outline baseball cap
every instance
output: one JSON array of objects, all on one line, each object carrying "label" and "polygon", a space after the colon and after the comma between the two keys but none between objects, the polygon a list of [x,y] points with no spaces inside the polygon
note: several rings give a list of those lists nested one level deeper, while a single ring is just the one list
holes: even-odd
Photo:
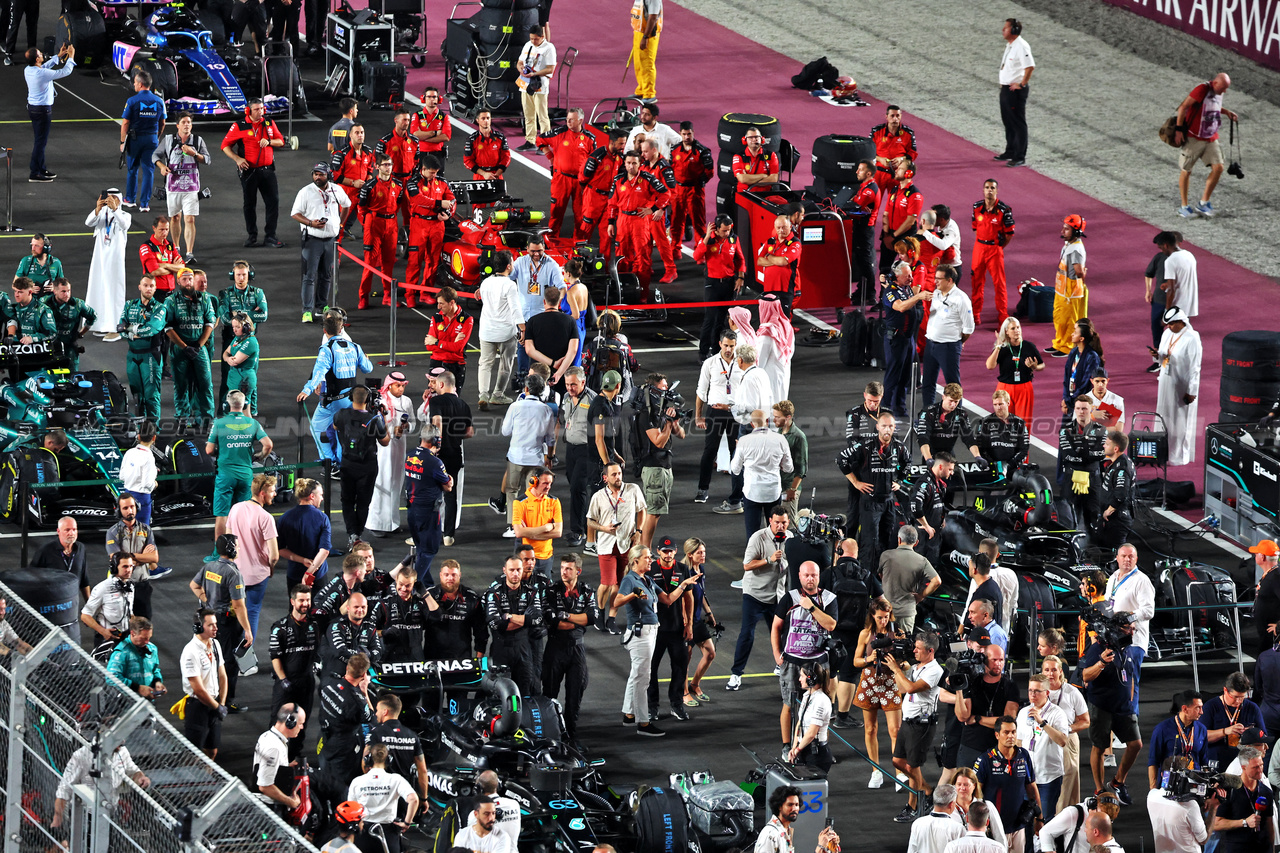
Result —
[{"label": "baseball cap", "polygon": [[187,275],[194,275],[193,269],[187,267],[183,267],[177,272],[177,276],[179,277]]},{"label": "baseball cap", "polygon": [[675,551],[677,548],[675,541],[669,536],[660,539],[657,545],[657,550],[661,551],[666,550]]},{"label": "baseball cap", "polygon": [[610,370],[604,373],[601,382],[601,386],[602,390],[612,390],[616,389],[620,386],[622,379],[619,373],[613,370]]},{"label": "baseball cap", "polygon": [[965,636],[968,641],[974,642],[981,646],[987,646],[992,644],[992,640],[988,631],[984,629],[975,629],[965,634]]},{"label": "baseball cap", "polygon": [[319,162],[312,168],[312,173],[321,172],[327,175],[332,174],[328,164],[323,162]]},{"label": "baseball cap", "polygon": [[1268,539],[1259,541],[1256,545],[1252,546],[1247,550],[1251,553],[1268,556],[1280,556],[1280,547],[1275,540]]},{"label": "baseball cap", "polygon": [[1248,745],[1265,744],[1269,746],[1276,744],[1276,738],[1267,736],[1257,727],[1250,727],[1243,732],[1240,737],[1239,745]]}]

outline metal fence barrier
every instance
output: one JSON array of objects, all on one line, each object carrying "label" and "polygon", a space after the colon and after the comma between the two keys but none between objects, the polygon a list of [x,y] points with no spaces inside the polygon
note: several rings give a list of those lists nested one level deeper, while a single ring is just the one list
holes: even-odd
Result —
[{"label": "metal fence barrier", "polygon": [[[63,847],[70,853],[183,853],[219,850],[271,853],[315,850],[241,783],[192,746],[152,705],[116,680],[59,629],[0,582],[9,609],[0,628],[0,796],[4,853],[43,853]],[[178,698],[179,673],[171,673],[172,698]]]}]

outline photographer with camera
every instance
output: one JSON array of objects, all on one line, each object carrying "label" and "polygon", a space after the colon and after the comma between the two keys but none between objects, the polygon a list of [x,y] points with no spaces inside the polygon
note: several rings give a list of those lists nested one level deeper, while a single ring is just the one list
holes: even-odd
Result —
[{"label": "photographer with camera", "polygon": [[786,439],[769,428],[767,412],[756,410],[751,413],[751,432],[739,439],[730,466],[732,475],[743,477],[743,504],[745,529],[748,538],[760,528],[764,514],[780,503],[782,496],[781,476],[793,472],[794,464]]},{"label": "photographer with camera", "polygon": [[1175,694],[1172,700],[1174,715],[1160,722],[1152,731],[1149,741],[1149,759],[1148,774],[1149,788],[1156,789],[1160,787],[1159,771],[1169,757],[1188,757],[1194,769],[1203,769],[1207,767],[1206,758],[1208,743],[1207,727],[1199,721],[1203,711],[1202,695],[1195,691],[1189,690]]},{"label": "photographer with camera", "polygon": [[743,557],[742,620],[735,647],[734,660],[725,690],[738,691],[754,644],[754,635],[759,622],[768,619],[786,588],[788,565],[785,549],[786,542],[792,535],[786,510],[776,505],[771,511],[768,526],[756,532],[749,538]]},{"label": "photographer with camera", "polygon": [[381,399],[374,397],[378,411],[369,411],[371,392],[368,387],[358,386],[352,389],[350,396],[351,406],[340,410],[334,417],[333,426],[340,442],[342,510],[343,521],[347,532],[349,546],[362,538],[368,513],[376,486],[378,470],[377,445],[388,446],[391,436],[386,424]]},{"label": "photographer with camera", "polygon": [[[881,583],[872,571],[859,563],[857,540],[845,538],[839,542],[836,563],[823,574],[822,585],[836,593],[838,612],[836,628],[832,632],[833,639],[843,645],[847,652],[857,646],[872,600],[885,601]],[[850,713],[859,679],[859,672],[853,653],[847,653],[841,661],[839,669],[834,673],[836,680],[836,715],[832,725],[840,729],[860,727],[862,723],[852,717]]]},{"label": "photographer with camera", "polygon": [[[984,666],[981,678],[967,677],[955,688],[956,699],[955,716],[963,725],[956,767],[974,766],[978,758],[997,746],[997,734],[1001,719],[1007,717],[1015,722],[1019,704],[1016,689],[1010,678],[1003,673],[1007,653],[999,645],[988,644],[983,651]],[[982,629],[975,630],[975,640],[982,642]],[[1007,831],[1016,825],[1006,821]]]},{"label": "photographer with camera", "polygon": [[694,595],[684,595],[686,590],[695,587],[702,576],[701,572],[691,573],[684,564],[676,562],[676,542],[670,537],[662,537],[657,544],[658,560],[651,573],[651,578],[658,593],[657,612],[659,622],[647,695],[651,719],[658,719],[658,683],[659,665],[665,655],[671,664],[668,695],[672,717],[678,720],[689,721],[689,714],[684,709],[689,652],[688,645],[693,636]]},{"label": "photographer with camera", "polygon": [[647,386],[639,392],[636,403],[635,428],[639,444],[638,462],[646,507],[641,533],[641,542],[646,547],[650,547],[660,517],[668,513],[673,484],[670,442],[673,437],[683,439],[686,433],[682,422],[688,414],[680,410],[684,400],[669,387],[667,377],[659,373],[649,374]]},{"label": "photographer with camera", "polygon": [[1240,749],[1241,770],[1240,787],[1228,791],[1211,823],[1211,830],[1219,835],[1218,853],[1269,853],[1274,847],[1272,816],[1275,810],[1274,794],[1263,778],[1263,756],[1260,750],[1250,747]]},{"label": "photographer with camera", "polygon": [[806,560],[798,569],[799,589],[789,591],[781,597],[775,610],[771,628],[771,643],[775,662],[780,671],[780,682],[783,704],[780,715],[784,757],[788,755],[791,744],[792,708],[800,703],[799,670],[806,665],[826,662],[831,633],[836,626],[838,613],[836,594],[820,588],[820,570],[816,563]]},{"label": "photographer with camera", "polygon": [[1020,853],[1026,848],[1026,830],[1041,822],[1043,814],[1035,769],[1029,752],[1018,744],[1018,724],[1013,716],[1006,715],[999,718],[997,724],[998,745],[978,758],[975,769],[985,794],[993,796],[997,804],[1006,833],[1008,848],[1011,853]]},{"label": "photographer with camera", "polygon": [[1206,753],[1207,765],[1224,769],[1235,759],[1242,736],[1247,730],[1254,727],[1265,730],[1260,707],[1249,697],[1253,682],[1242,672],[1233,672],[1228,675],[1221,694],[1205,702],[1201,720],[1207,730],[1208,749]]},{"label": "photographer with camera", "polygon": [[1097,850],[1105,850],[1109,853],[1124,853],[1123,849],[1114,839],[1112,833],[1113,822],[1119,817],[1121,803],[1113,792],[1100,792],[1082,802],[1068,806],[1051,820],[1045,823],[1038,833],[1041,851],[1060,850],[1064,853],[1090,853]]},{"label": "photographer with camera", "polygon": [[1115,612],[1125,611],[1131,615],[1132,627],[1132,643],[1125,647],[1124,652],[1129,662],[1132,681],[1130,701],[1131,711],[1134,717],[1138,717],[1139,687],[1142,665],[1148,645],[1150,621],[1154,615],[1155,601],[1155,591],[1151,579],[1137,568],[1138,558],[1136,547],[1131,544],[1125,544],[1118,549],[1116,555],[1117,571],[1108,578],[1104,597],[1112,603]]},{"label": "photographer with camera", "polygon": [[1216,788],[1207,788],[1205,797],[1194,792],[1180,793],[1179,777],[1186,777],[1191,767],[1191,759],[1184,755],[1166,757],[1160,765],[1162,784],[1158,787],[1153,784],[1147,798],[1146,805],[1154,836],[1156,853],[1198,853],[1208,838],[1206,822],[1212,823],[1219,805],[1226,792]]},{"label": "photographer with camera", "polygon": [[[939,687],[944,671],[934,658],[940,642],[937,634],[923,633],[914,641],[914,656],[917,663],[904,673],[893,654],[885,655],[884,663],[893,674],[896,689],[903,695],[902,712],[903,727],[893,749],[893,764],[896,769],[906,774],[913,789],[923,791],[926,798],[931,798],[932,793],[921,769],[931,751],[937,719]],[[894,818],[895,822],[906,823],[911,821],[917,808],[916,793],[909,793],[907,805]]]},{"label": "photographer with camera", "polygon": [[[901,726],[903,697],[898,690],[892,671],[887,668],[887,659],[897,644],[905,659],[910,646],[906,645],[908,641],[899,631],[895,636],[892,605],[882,599],[878,599],[871,604],[865,620],[865,626],[858,636],[852,659],[854,666],[862,672],[851,704],[863,710],[864,740],[870,761],[879,764],[878,710],[883,709],[891,742],[891,754],[896,745]],[[884,782],[884,775],[873,767],[868,788],[880,788]]]},{"label": "photographer with camera", "polygon": [[132,577],[136,561],[132,553],[119,551],[110,555],[109,576],[93,586],[80,615],[81,622],[97,634],[96,644],[118,642],[129,630],[130,618],[134,608],[135,591]]},{"label": "photographer with camera", "polygon": [[917,529],[924,532],[925,538],[921,545],[920,552],[936,569],[941,547],[941,531],[949,508],[945,498],[955,466],[955,458],[947,451],[938,451],[928,462],[930,470],[929,475],[924,476],[912,491],[910,514],[916,521]]},{"label": "photographer with camera", "polygon": [[[1133,803],[1124,781],[1143,747],[1137,717],[1130,699],[1130,684],[1133,679],[1131,668],[1126,663],[1126,646],[1134,641],[1135,629],[1131,612],[1115,611],[1109,617],[1097,606],[1086,609],[1082,615],[1097,636],[1080,660],[1080,669],[1089,705],[1091,750],[1090,763],[1096,791],[1113,790],[1125,806]],[[1112,732],[1127,745],[1113,780],[1106,784],[1103,762],[1103,753],[1110,743]]]}]

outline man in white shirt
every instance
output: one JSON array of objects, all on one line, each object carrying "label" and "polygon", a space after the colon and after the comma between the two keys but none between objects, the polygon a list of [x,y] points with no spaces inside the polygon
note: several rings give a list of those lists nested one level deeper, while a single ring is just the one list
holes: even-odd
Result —
[{"label": "man in white shirt", "polygon": [[[991,561],[989,575],[995,582],[1003,597],[1002,613],[998,615],[999,621],[1006,634],[1010,634],[1013,615],[1018,602],[1019,584],[1017,574],[1012,570],[998,565],[999,553],[999,542],[993,538],[986,538],[979,543],[979,552],[987,555]],[[970,595],[976,587],[976,582],[971,581]]]},{"label": "man in white shirt", "polygon": [[587,529],[596,535],[596,551],[602,580],[597,589],[597,603],[600,614],[600,622],[596,627],[602,631],[610,629],[609,621],[617,615],[612,610],[612,603],[625,567],[628,552],[639,540],[646,510],[646,504],[642,489],[636,484],[623,482],[622,466],[614,461],[603,467],[604,486],[591,497],[587,513]]},{"label": "man in white shirt", "polygon": [[[893,675],[895,687],[903,696],[902,707],[902,723],[893,753],[893,766],[908,776],[913,790],[921,790],[929,797],[930,791],[922,771],[923,765],[932,751],[941,681],[944,671],[935,658],[940,641],[936,634],[924,633],[917,636],[914,645],[914,654],[917,664],[904,673],[892,655],[887,655],[885,661]],[[908,803],[893,820],[901,823],[910,822],[917,806],[915,793],[908,795]],[[954,787],[950,788],[954,802]],[[957,823],[956,830],[963,830]]]},{"label": "man in white shirt", "polygon": [[760,528],[764,513],[779,502],[782,496],[779,472],[791,473],[794,469],[789,447],[781,435],[770,430],[766,412],[757,409],[751,413],[752,432],[739,440],[731,462],[731,474],[743,477],[744,521],[748,538]]},{"label": "man in white shirt", "polygon": [[452,847],[454,851],[463,850],[472,853],[516,853],[516,844],[505,832],[495,832],[496,816],[496,804],[492,798],[482,796],[466,826],[454,836]]},{"label": "man in white shirt", "polygon": [[[1151,822],[1155,843],[1155,853],[1199,853],[1208,837],[1204,812],[1195,798],[1181,799],[1172,797],[1171,793],[1161,788],[1154,788],[1149,791],[1147,802],[1147,811]],[[1170,756],[1164,760],[1161,770],[1165,772],[1175,768],[1185,770],[1188,763],[1187,756]],[[1219,802],[1216,796],[1210,796],[1205,802],[1210,823],[1216,813]]]},{"label": "man in white shirt", "polygon": [[[60,829],[64,822],[66,805],[73,795],[73,786],[83,784],[94,784],[94,778],[101,778],[101,774],[95,774],[95,757],[98,753],[96,743],[82,746],[72,753],[64,767],[56,792],[51,828]],[[150,787],[151,781],[133,760],[127,748],[121,743],[113,752],[109,761],[111,792],[117,798],[125,786],[125,777],[131,778],[140,788]]]},{"label": "man in white shirt", "polygon": [[655,102],[643,105],[639,113],[640,124],[633,128],[627,139],[625,150],[629,151],[638,149],[637,137],[642,135],[645,140],[657,143],[662,158],[669,159],[672,147],[682,144],[683,140],[679,133],[666,124],[658,121],[659,107]]},{"label": "man in white shirt", "polygon": [[[917,236],[927,241],[934,247],[939,263],[953,264],[958,268],[962,266],[961,236],[959,227],[955,219],[948,215],[944,217],[943,213],[950,213],[947,206],[938,204],[922,212],[920,218],[920,229]],[[949,252],[954,255],[949,257]]]},{"label": "man in white shirt", "polygon": [[[737,431],[739,440],[752,431],[751,418],[754,411],[770,412],[774,403],[772,383],[768,373],[758,366],[756,348],[749,344],[739,344],[734,350],[741,377],[734,387],[730,412],[738,425]],[[743,512],[741,502],[734,503],[730,499],[714,510],[722,514],[738,514]],[[742,475],[732,475],[731,497],[743,494],[744,480]]]},{"label": "man in white shirt", "polygon": [[[420,803],[419,797],[407,780],[398,773],[388,772],[386,768],[389,752],[386,744],[377,744],[370,748],[367,758],[368,772],[355,778],[349,785],[347,795],[349,801],[361,803],[365,810],[364,820],[366,836],[370,824],[380,825],[390,853],[399,853],[401,846],[401,833],[412,825]],[[402,800],[407,810],[403,819],[398,819],[398,810]]]},{"label": "man in white shirt", "polygon": [[[504,833],[512,839],[513,849],[518,845],[522,824],[520,805],[514,798],[502,796],[497,793],[501,783],[500,777],[492,770],[486,770],[477,777],[476,783],[482,793],[494,800],[497,809],[497,813],[493,831],[497,833]],[[475,823],[475,815],[473,811],[471,823]]]},{"label": "man in white shirt", "polygon": [[[700,371],[695,402],[695,425],[700,430],[707,430],[700,462],[698,491],[694,499],[694,503],[706,503],[709,498],[709,489],[722,435],[727,442],[730,456],[735,452],[739,429],[731,411],[734,401],[734,391],[741,379],[742,373],[735,356],[737,337],[734,331],[725,328],[719,339],[719,352],[704,361]],[[730,505],[742,503],[741,491],[730,494],[728,501]]]},{"label": "man in white shirt", "polygon": [[1041,851],[1051,851],[1056,849],[1056,839],[1062,839],[1065,853],[1091,853],[1095,846],[1104,847],[1110,853],[1124,853],[1123,848],[1114,840],[1112,832],[1112,821],[1118,817],[1121,803],[1113,792],[1104,792],[1089,798],[1086,802],[1069,806],[1052,819],[1044,824],[1038,834]]},{"label": "man in white shirt", "polygon": [[110,576],[93,587],[80,616],[81,622],[100,636],[99,642],[119,639],[128,632],[129,618],[133,611],[134,592],[131,580],[135,563],[132,555],[125,552],[111,555],[112,566]]},{"label": "man in white shirt", "polygon": [[517,65],[520,74],[516,84],[521,90],[521,95],[526,143],[515,150],[522,152],[537,151],[536,143],[539,136],[549,133],[551,128],[548,112],[548,89],[557,64],[556,48],[545,36],[543,27],[535,24],[528,32],[528,42],[523,46]]},{"label": "man in white shirt", "polygon": [[1026,118],[1026,104],[1029,92],[1029,84],[1035,65],[1029,44],[1021,35],[1023,25],[1016,18],[1005,19],[1002,32],[1006,45],[999,68],[1000,102],[1001,116],[1005,131],[1005,150],[993,158],[998,161],[1007,161],[1008,167],[1024,166],[1028,142],[1028,132]]},{"label": "man in white shirt", "polygon": [[987,827],[990,821],[989,809],[985,801],[975,801],[970,805],[965,821],[965,834],[947,844],[944,853],[1005,853],[1006,846],[987,836]]},{"label": "man in white shirt", "polygon": [[922,391],[925,408],[933,405],[936,390],[935,385],[938,373],[942,372],[945,384],[960,383],[960,360],[963,344],[973,333],[975,326],[972,304],[969,296],[955,286],[960,276],[958,267],[942,265],[935,270],[935,290],[928,301],[928,316],[923,364]]},{"label": "man in white shirt", "polygon": [[1154,614],[1155,600],[1154,586],[1149,578],[1137,568],[1138,558],[1136,547],[1126,543],[1117,552],[1116,559],[1119,569],[1108,579],[1105,595],[1106,600],[1114,602],[1114,611],[1118,613],[1123,611],[1132,613],[1133,643],[1124,649],[1133,683],[1132,688],[1132,707],[1134,715],[1138,715],[1139,687],[1142,665],[1149,642],[1149,623]]},{"label": "man in white shirt", "polygon": [[158,471],[153,450],[158,431],[155,422],[147,419],[138,426],[137,444],[125,452],[121,461],[120,476],[125,491],[135,498],[138,508],[138,520],[147,526],[151,524],[152,493],[156,487]]},{"label": "man in white shirt", "polygon": [[277,711],[273,725],[259,737],[254,750],[253,766],[257,791],[287,809],[295,809],[301,804],[295,788],[294,793],[286,793],[281,784],[280,770],[290,764],[288,753],[288,741],[301,733],[306,721],[306,711],[293,703],[286,703]]},{"label": "man in white shirt", "polygon": [[1125,405],[1123,397],[1108,389],[1109,377],[1106,369],[1099,367],[1090,380],[1091,389],[1088,395],[1094,403],[1094,409],[1091,420],[1109,429],[1124,431],[1124,409]]},{"label": "man in white shirt", "polygon": [[1030,752],[1043,814],[1054,814],[1061,789],[1064,771],[1064,751],[1071,723],[1067,713],[1049,702],[1049,678],[1042,674],[1032,674],[1029,679],[1028,694],[1030,704],[1022,708],[1017,715],[1017,744]]},{"label": "man in white shirt", "polygon": [[511,253],[505,249],[495,253],[494,264],[495,273],[484,280],[477,291],[477,298],[485,308],[480,314],[478,336],[480,343],[479,376],[479,408],[486,412],[490,404],[502,406],[514,401],[505,393],[511,374],[517,339],[523,337],[524,325],[523,309],[517,293],[515,281],[511,277],[513,263]]},{"label": "man in white shirt", "polygon": [[317,306],[328,306],[330,297],[330,286],[335,259],[335,239],[341,227],[345,211],[351,207],[351,201],[342,187],[330,181],[331,172],[328,163],[321,162],[316,164],[311,173],[312,181],[297,192],[290,216],[302,226],[302,305],[305,322],[309,322]]},{"label": "man in white shirt", "polygon": [[199,629],[184,648],[180,657],[181,673],[184,679],[183,721],[185,735],[192,744],[203,751],[211,759],[215,758],[220,746],[222,721],[227,717],[226,697],[228,686],[225,664],[221,647],[214,641],[218,632],[218,615],[212,610],[203,607],[196,613],[196,625]]},{"label": "man in white shirt", "polygon": [[1198,313],[1198,267],[1196,257],[1181,246],[1182,233],[1174,231],[1165,231],[1156,236],[1156,244],[1165,255],[1163,280],[1158,285],[1163,294],[1164,309],[1180,307],[1189,318],[1197,317]]},{"label": "man in white shirt", "polygon": [[956,791],[954,785],[942,784],[935,789],[933,810],[930,814],[917,818],[912,825],[907,853],[942,853],[949,849],[950,844],[964,835],[966,830],[951,816],[955,810]]}]

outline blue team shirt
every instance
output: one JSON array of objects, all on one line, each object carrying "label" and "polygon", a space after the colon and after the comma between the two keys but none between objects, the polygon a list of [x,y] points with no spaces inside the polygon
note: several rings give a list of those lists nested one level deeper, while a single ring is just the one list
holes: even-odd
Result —
[{"label": "blue team shirt", "polygon": [[658,625],[659,621],[656,610],[657,600],[657,589],[647,574],[643,579],[636,573],[630,572],[621,580],[617,595],[622,596],[643,590],[647,596],[646,600],[635,599],[625,604],[628,629],[638,624],[645,625]]},{"label": "blue team shirt", "polygon": [[[1194,721],[1189,728],[1184,726],[1180,735],[1178,718],[1174,716],[1157,724],[1150,737],[1149,748],[1149,767],[1161,768],[1165,758],[1173,756],[1186,755],[1192,759],[1196,769],[1204,769],[1208,744],[1207,735],[1208,729],[1201,721]],[[1183,735],[1190,735],[1190,747],[1184,739]]]},{"label": "blue team shirt", "polygon": [[1018,814],[1027,798],[1026,785],[1037,781],[1029,752],[1025,748],[1015,747],[1013,758],[1007,759],[995,748],[980,757],[974,767],[983,788],[984,798],[995,805],[1007,833],[1024,827],[1017,822]]},{"label": "blue team shirt", "polygon": [[[314,554],[321,550],[332,550],[331,523],[327,515],[318,507],[310,505],[298,505],[283,514],[277,525],[279,547],[300,554]],[[288,561],[288,572],[298,576],[306,572],[304,564]],[[316,590],[327,573],[327,564],[316,571],[315,585]]]},{"label": "blue team shirt", "polygon": [[[1200,721],[1208,731],[1227,728],[1235,723],[1240,723],[1247,728],[1256,727],[1265,732],[1266,728],[1262,719],[1261,710],[1257,704],[1249,699],[1244,699],[1233,721],[1229,716],[1221,694],[1204,703],[1204,710]],[[1226,736],[1215,743],[1210,743],[1206,753],[1206,759],[1211,762],[1216,762],[1220,768],[1225,768],[1238,755],[1238,748],[1228,746]]]},{"label": "blue team shirt", "polygon": [[165,103],[159,96],[149,90],[144,90],[137,93],[126,101],[122,118],[130,121],[130,129],[139,137],[157,137],[167,114]]}]

